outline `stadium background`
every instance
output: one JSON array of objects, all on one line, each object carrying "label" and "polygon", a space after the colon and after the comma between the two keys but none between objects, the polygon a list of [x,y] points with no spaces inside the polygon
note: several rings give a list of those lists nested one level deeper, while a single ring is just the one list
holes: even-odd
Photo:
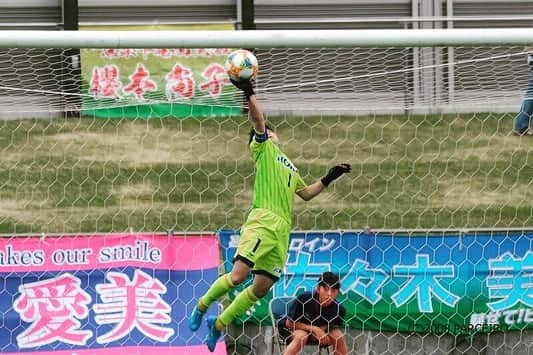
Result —
[{"label": "stadium background", "polygon": [[[533,3],[526,1],[480,1],[476,0],[418,1],[398,0],[376,1],[293,1],[289,2],[261,0],[253,2],[253,20],[248,15],[251,2],[243,2],[244,7],[231,0],[173,1],[152,1],[149,5],[131,1],[117,1],[79,0],[79,24],[84,27],[118,25],[188,24],[235,24],[237,28],[252,27],[259,29],[379,29],[429,28],[524,27],[530,27]],[[402,74],[395,74],[387,80],[394,82],[396,78],[405,82],[404,86],[389,88],[376,97],[375,89],[372,95],[363,95],[357,104],[359,113],[365,108],[368,112],[379,113],[376,107],[384,107],[383,112],[403,112],[406,104],[405,91],[410,91],[417,96],[407,99],[425,103],[429,106],[440,100],[439,95],[449,95],[446,73],[437,68],[422,71],[416,83],[409,84],[410,80]],[[469,100],[477,97],[475,90],[490,90],[497,81],[497,86],[514,88],[505,95],[506,99],[490,110],[505,111],[514,111],[519,103],[522,89],[527,79],[520,65],[511,65],[507,62],[500,68],[488,68],[482,65],[470,67],[463,73],[455,73],[462,78],[455,89],[454,95],[462,95]],[[33,29],[58,30],[64,27],[63,13],[60,1],[48,0],[29,0],[21,2],[6,0],[0,4],[3,14],[0,18],[0,29]],[[24,108],[24,112],[31,113],[31,105],[35,107],[33,116],[50,115],[45,109],[51,99],[45,95],[35,93],[30,103],[21,96],[17,105]],[[44,77],[40,82],[24,83],[24,88],[55,91],[63,89],[70,84]],[[279,103],[279,93],[269,91],[263,98],[266,112],[277,113],[289,110]],[[374,70],[392,71],[412,64],[398,61],[386,63],[379,60],[384,57],[379,53],[372,56]],[[17,52],[3,52],[1,60],[11,63],[2,70],[16,70],[22,74],[28,67],[26,61],[10,62]],[[419,55],[421,67],[442,64],[442,57],[425,48]],[[266,68],[272,77],[260,78],[264,86],[280,81],[276,73],[294,71],[298,77],[298,68]],[[318,105],[329,98],[320,93],[298,98],[301,102],[300,109],[309,108],[309,102]],[[30,60],[32,69],[45,71],[48,66],[37,50]],[[376,82],[370,80],[358,83],[360,92],[372,92]],[[480,81],[488,69],[494,74],[480,86],[469,87],[467,83]],[[469,54],[457,51],[455,60],[468,58]],[[16,110],[10,110],[8,116],[16,117]],[[514,57],[514,63],[523,62],[523,58]],[[13,100],[3,105],[13,109]],[[283,93],[284,98],[291,98],[289,91]],[[383,100],[387,100],[387,106],[379,105]],[[340,72],[343,63],[337,63]],[[260,53],[258,58],[265,62]],[[344,63],[353,68],[353,64]],[[14,99],[10,92],[10,100]]]}]

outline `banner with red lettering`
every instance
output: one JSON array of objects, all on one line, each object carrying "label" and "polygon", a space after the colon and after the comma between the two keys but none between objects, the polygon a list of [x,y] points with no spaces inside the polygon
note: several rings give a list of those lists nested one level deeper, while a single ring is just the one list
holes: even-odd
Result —
[{"label": "banner with red lettering", "polygon": [[[117,354],[132,355],[211,354],[203,343],[208,329],[202,326],[197,332],[189,331],[186,320],[198,296],[204,293],[218,275],[219,249],[215,235],[189,235],[169,236],[165,234],[108,234],[104,235],[79,235],[48,237],[0,237],[0,348],[2,354],[67,355],[106,355]],[[215,354],[227,354],[222,340],[215,350]],[[209,312],[216,312],[215,306]]]},{"label": "banner with red lettering", "polygon": [[[107,118],[144,118],[228,116],[240,113],[240,95],[230,82],[225,73],[224,65],[227,55],[233,50],[226,48],[104,48],[100,49],[81,49],[81,56],[83,111],[85,115]],[[89,28],[93,30],[233,30],[231,25],[201,25],[195,26],[162,25],[158,26],[121,26]]]}]

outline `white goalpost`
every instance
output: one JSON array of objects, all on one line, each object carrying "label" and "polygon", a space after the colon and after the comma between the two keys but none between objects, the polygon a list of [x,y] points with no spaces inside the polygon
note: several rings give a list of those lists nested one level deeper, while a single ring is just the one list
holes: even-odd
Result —
[{"label": "white goalpost", "polygon": [[350,47],[384,47],[399,46],[403,47],[444,46],[478,46],[521,45],[531,44],[532,28],[481,28],[476,29],[426,29],[404,30],[290,30],[220,31],[26,31],[1,31],[0,36],[0,47],[7,48],[156,48],[164,47],[173,48],[221,48],[225,47],[248,48],[327,48]]},{"label": "white goalpost", "polygon": [[[222,67],[227,54],[237,47],[253,50],[260,64],[255,89],[267,121],[277,129],[283,149],[308,184],[319,179],[334,163],[351,162],[353,171],[310,203],[295,201],[292,238],[286,275],[269,295],[230,328],[225,338],[230,354],[267,354],[274,349],[267,302],[278,296],[288,296],[314,285],[315,276],[325,269],[341,273],[343,302],[349,305],[346,338],[351,354],[418,352],[530,353],[533,318],[530,289],[533,225],[533,139],[511,135],[528,84],[533,80],[533,68],[527,64],[528,46],[533,45],[533,28],[487,28],[483,29],[233,31],[0,31],[0,235],[0,275],[27,277],[10,266],[10,260],[31,259],[31,265],[43,266],[48,252],[62,260],[53,271],[64,273],[59,281],[78,286],[97,273],[84,261],[91,260],[92,244],[100,246],[100,261],[112,268],[116,259],[147,261],[138,271],[116,266],[107,282],[115,287],[143,280],[153,288],[151,298],[167,302],[149,315],[152,334],[160,333],[157,339],[136,332],[128,341],[139,342],[139,354],[170,339],[181,344],[201,343],[199,336],[186,333],[186,313],[217,273],[219,243],[223,246],[225,268],[238,239],[238,231],[252,203],[254,169],[246,144],[250,130],[246,102],[229,81]],[[18,334],[28,325],[27,300],[18,293],[34,291],[9,285],[0,289],[0,295],[11,295],[17,305],[0,311],[17,319],[1,330],[0,352],[16,353]],[[90,286],[81,293],[81,304],[89,310],[91,297],[98,300],[96,328],[82,333],[92,345],[104,347],[127,338],[126,332],[95,336],[108,328],[104,298],[110,288]],[[165,252],[177,253],[180,261],[193,260],[183,274],[197,272],[201,279],[172,286],[174,274],[152,271],[148,266],[165,259]],[[81,252],[53,244],[63,237],[74,245],[78,234],[114,235],[108,245],[97,238]],[[13,253],[19,236],[41,236],[44,247],[23,257],[25,244],[19,244],[20,254]],[[37,342],[27,337],[31,346],[76,352],[80,343]],[[203,242],[190,251],[169,243],[173,235]],[[128,244],[112,244],[117,234],[128,234]],[[78,312],[77,324],[91,317],[86,310]],[[29,273],[30,282],[47,273]],[[200,263],[214,257],[214,266]],[[143,241],[130,236],[143,233]],[[178,320],[167,315],[182,314]]]}]

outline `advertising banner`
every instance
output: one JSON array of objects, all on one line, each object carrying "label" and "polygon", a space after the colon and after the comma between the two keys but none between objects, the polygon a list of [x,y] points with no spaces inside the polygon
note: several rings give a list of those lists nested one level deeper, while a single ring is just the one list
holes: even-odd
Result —
[{"label": "advertising banner", "polygon": [[[104,48],[100,49],[81,49],[83,113],[90,116],[108,118],[147,118],[227,116],[240,114],[240,95],[230,82],[225,73],[224,65],[227,55],[233,50],[226,48]],[[231,25],[160,25],[156,26],[120,26],[89,28],[95,30],[233,30]]]},{"label": "advertising banner", "polygon": [[[353,328],[379,331],[468,334],[480,332],[533,329],[533,232],[484,233],[406,235],[345,232],[309,232],[291,233],[288,259],[283,276],[275,285],[272,293],[254,306],[252,316],[240,320],[268,323],[268,302],[271,297],[294,296],[300,292],[314,290],[319,275],[325,271],[337,272],[341,279],[341,295],[339,299],[347,310],[346,323]],[[223,252],[225,270],[229,270],[239,239],[238,231],[225,230],[218,232]]]},{"label": "advertising banner", "polygon": [[[197,296],[203,294],[218,275],[219,249],[216,235],[189,235],[172,236],[153,234],[108,234],[104,235],[82,235],[40,238],[36,237],[0,237],[0,348],[2,354],[28,353],[33,355],[58,354],[97,355],[118,354],[131,355],[210,354],[203,342],[207,333],[205,326],[193,334],[188,328],[186,320],[194,305]],[[224,342],[219,342],[215,354],[226,354]]]}]

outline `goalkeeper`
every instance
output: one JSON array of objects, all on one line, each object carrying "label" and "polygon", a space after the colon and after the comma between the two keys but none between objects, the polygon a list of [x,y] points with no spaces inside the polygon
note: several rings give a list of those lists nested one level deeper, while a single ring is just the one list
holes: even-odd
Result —
[{"label": "goalkeeper", "polygon": [[243,314],[259,299],[265,296],[280,276],[288,255],[289,236],[291,229],[291,215],[294,193],[307,202],[315,197],[331,183],[345,173],[351,172],[350,164],[340,164],[332,167],[326,175],[318,181],[310,185],[306,185],[295,166],[278,147],[278,137],[271,128],[267,126],[250,81],[231,81],[237,88],[243,91],[248,102],[253,129],[250,135],[250,148],[255,164],[255,177],[252,209],[241,229],[240,240],[234,259],[232,271],[219,277],[198,301],[189,318],[189,328],[194,331],[200,327],[203,316],[211,304],[247,279],[250,273],[255,274],[252,285],[242,291],[218,317],[212,316],[207,319],[209,331],[206,343],[210,351],[214,351],[218,339],[223,329],[238,316]]}]

